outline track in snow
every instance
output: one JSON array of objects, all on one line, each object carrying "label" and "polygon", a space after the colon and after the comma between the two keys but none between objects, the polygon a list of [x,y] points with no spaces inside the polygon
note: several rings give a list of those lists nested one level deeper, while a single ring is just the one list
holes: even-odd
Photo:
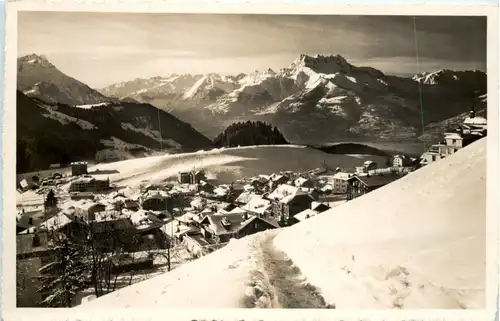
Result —
[{"label": "track in snow", "polygon": [[324,299],[315,287],[305,282],[301,276],[301,272],[286,255],[285,253],[275,248],[273,244],[275,233],[264,235],[259,245],[261,253],[260,264],[259,269],[252,272],[252,279],[246,292],[243,302],[244,307],[249,308],[311,308],[315,309],[328,308],[335,308],[327,304]]}]

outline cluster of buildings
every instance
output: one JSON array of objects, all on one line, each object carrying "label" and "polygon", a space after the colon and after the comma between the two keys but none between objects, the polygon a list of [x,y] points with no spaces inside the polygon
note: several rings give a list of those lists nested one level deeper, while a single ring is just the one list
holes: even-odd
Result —
[{"label": "cluster of buildings", "polygon": [[456,152],[477,140],[487,136],[487,119],[476,115],[474,108],[472,108],[468,117],[453,130],[444,133],[444,141],[431,145],[427,151],[421,156],[420,165],[424,166],[444,158],[455,153]]},{"label": "cluster of buildings", "polygon": [[114,271],[150,268],[155,266],[153,258],[130,262],[126,260],[120,261],[114,251],[119,247],[121,256],[152,250],[161,252],[175,247],[183,247],[192,258],[212,252],[226,245],[232,239],[240,238],[266,230],[286,227],[322,214],[332,208],[392,182],[408,172],[416,160],[400,155],[395,155],[392,168],[381,168],[373,161],[367,161],[360,167],[331,169],[320,168],[301,173],[286,171],[247,178],[227,184],[217,184],[209,180],[204,171],[196,170],[179,173],[176,180],[160,184],[145,184],[137,188],[115,189],[108,179],[99,179],[89,174],[86,162],[71,163],[71,177],[66,178],[67,197],[61,197],[56,209],[48,217],[45,209],[40,216],[18,214],[18,270],[22,275],[24,290],[19,292],[24,294],[18,301],[19,306],[32,306],[49,293],[38,293],[34,288],[39,275],[33,275],[37,269],[32,267],[47,264],[53,253],[49,245],[50,234],[61,233],[77,240],[84,240],[91,232],[100,251],[109,255]]}]

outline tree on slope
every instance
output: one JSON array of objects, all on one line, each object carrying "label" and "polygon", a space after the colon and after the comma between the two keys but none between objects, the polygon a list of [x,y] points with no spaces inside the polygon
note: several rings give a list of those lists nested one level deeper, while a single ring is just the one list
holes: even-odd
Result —
[{"label": "tree on slope", "polygon": [[91,283],[89,269],[86,262],[85,255],[85,248],[84,244],[76,242],[67,237],[62,233],[54,232],[49,236],[52,244],[51,248],[54,254],[53,261],[40,268],[39,272],[43,275],[39,278],[42,284],[38,291],[51,293],[40,303],[44,306],[49,307],[71,307],[73,299],[78,292],[89,287]]},{"label": "tree on slope", "polygon": [[45,209],[48,209],[56,207],[58,203],[58,200],[55,195],[55,192],[51,189],[48,193],[44,202],[44,205]]}]

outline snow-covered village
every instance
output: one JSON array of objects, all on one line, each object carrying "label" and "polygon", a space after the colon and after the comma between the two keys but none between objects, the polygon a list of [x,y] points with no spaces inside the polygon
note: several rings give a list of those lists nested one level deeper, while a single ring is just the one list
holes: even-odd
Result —
[{"label": "snow-covered village", "polygon": [[[224,247],[233,239],[239,239],[259,232],[288,227],[318,215],[334,215],[336,207],[395,181],[421,167],[451,155],[487,134],[487,121],[471,110],[470,115],[452,132],[444,133],[444,141],[434,144],[419,159],[394,154],[391,166],[367,160],[360,166],[345,168],[325,166],[302,172],[284,171],[273,173],[264,173],[225,184],[217,184],[217,179],[209,170],[192,168],[164,178],[153,171],[139,183],[119,184],[126,178],[116,173],[128,170],[130,177],[134,177],[145,160],[140,159],[107,164],[102,171],[98,164],[89,168],[87,162],[80,161],[71,163],[68,171],[51,168],[49,175],[37,174],[21,180],[18,187],[17,244],[19,300],[28,307],[39,302],[73,305],[79,305],[82,299],[96,297],[174,269],[186,263]],[[77,274],[54,276],[52,267],[57,261],[57,247],[67,243],[70,239],[88,247],[88,257],[82,254],[69,260],[89,259],[88,266],[76,268],[82,262],[66,262]],[[59,302],[64,295],[49,287],[46,291],[39,291],[44,278],[54,279],[65,278],[63,282],[87,283],[88,288],[84,289],[69,302]],[[79,273],[91,273],[90,267],[98,270],[99,277],[90,282],[94,277],[85,278]],[[61,244],[50,240],[53,234],[64,235],[66,240]],[[67,245],[69,251],[76,250]]]},{"label": "snow-covered village", "polygon": [[[274,16],[282,24],[294,26],[295,33],[275,27],[269,17],[256,15],[255,20],[240,16],[193,18],[193,25],[176,14],[162,20],[160,15],[129,18],[118,14],[107,17],[76,13],[68,21],[62,12],[20,14],[20,53],[17,61],[16,260],[16,307],[63,308],[160,308],[475,309],[486,307],[486,163],[488,130],[498,130],[488,122],[485,46],[480,40],[487,27],[481,17],[419,17],[414,24],[435,37],[433,45],[421,44],[438,58],[416,69],[397,53],[380,63],[364,55],[368,47],[381,51],[380,43],[391,43],[394,34],[408,26],[402,17],[356,17],[359,32],[349,33],[354,17],[323,18]],[[173,45],[196,53],[202,42],[216,58],[191,64],[176,56],[149,64],[117,59],[94,58],[100,69],[108,72],[91,73],[87,57],[63,59],[75,44],[57,42],[62,54],[45,54],[36,34],[43,24],[45,41],[68,28],[79,34],[90,50],[112,46],[105,35],[128,30],[135,42],[152,33],[163,39],[159,27],[173,31],[171,41],[154,41],[159,46]],[[326,27],[335,39],[374,33],[379,38],[331,47],[315,30]],[[467,61],[446,64],[437,49],[444,34],[459,62],[461,51],[468,51]],[[208,30],[216,30],[223,39],[244,39],[210,45]],[[270,48],[263,39],[268,32],[285,39]],[[453,28],[478,45],[462,44]],[[262,58],[241,58],[240,47]],[[283,53],[271,59],[265,48]],[[413,51],[414,40],[402,35],[408,45]],[[441,30],[444,22],[455,27]]]}]

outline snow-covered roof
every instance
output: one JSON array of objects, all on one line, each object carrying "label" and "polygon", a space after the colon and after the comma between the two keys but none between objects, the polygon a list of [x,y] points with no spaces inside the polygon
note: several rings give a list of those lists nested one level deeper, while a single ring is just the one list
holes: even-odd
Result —
[{"label": "snow-covered roof", "polygon": [[295,185],[299,187],[304,185],[305,183],[310,181],[310,179],[302,177],[300,177],[296,179],[294,183],[295,183]]},{"label": "snow-covered roof", "polygon": [[300,212],[294,216],[294,218],[300,221],[302,221],[309,218],[314,216],[318,214],[319,213],[311,209],[307,209],[301,212]]},{"label": "snow-covered roof", "polygon": [[59,229],[72,222],[73,220],[63,213],[60,213],[55,216],[45,221],[40,224],[40,228],[49,230],[55,230]]},{"label": "snow-covered roof", "polygon": [[291,201],[298,197],[305,196],[310,197],[308,198],[313,199],[311,195],[305,192],[301,191],[295,194],[290,195],[283,197],[280,201],[281,203],[286,204],[290,203]]},{"label": "snow-covered roof", "polygon": [[245,210],[247,210],[255,213],[262,214],[266,211],[271,207],[271,203],[269,200],[263,199],[261,195],[252,194],[248,202],[242,208]]},{"label": "snow-covered roof", "polygon": [[285,197],[290,195],[294,195],[300,191],[298,187],[286,184],[282,184],[277,187],[268,197],[270,199],[276,200],[280,200]]},{"label": "snow-covered roof", "polygon": [[350,178],[355,174],[350,173],[339,172],[333,175],[333,179],[334,179],[346,180]]},{"label": "snow-covered roof", "polygon": [[463,123],[469,125],[487,125],[487,119],[483,117],[479,116],[476,116],[472,118],[468,117],[465,119]]}]

